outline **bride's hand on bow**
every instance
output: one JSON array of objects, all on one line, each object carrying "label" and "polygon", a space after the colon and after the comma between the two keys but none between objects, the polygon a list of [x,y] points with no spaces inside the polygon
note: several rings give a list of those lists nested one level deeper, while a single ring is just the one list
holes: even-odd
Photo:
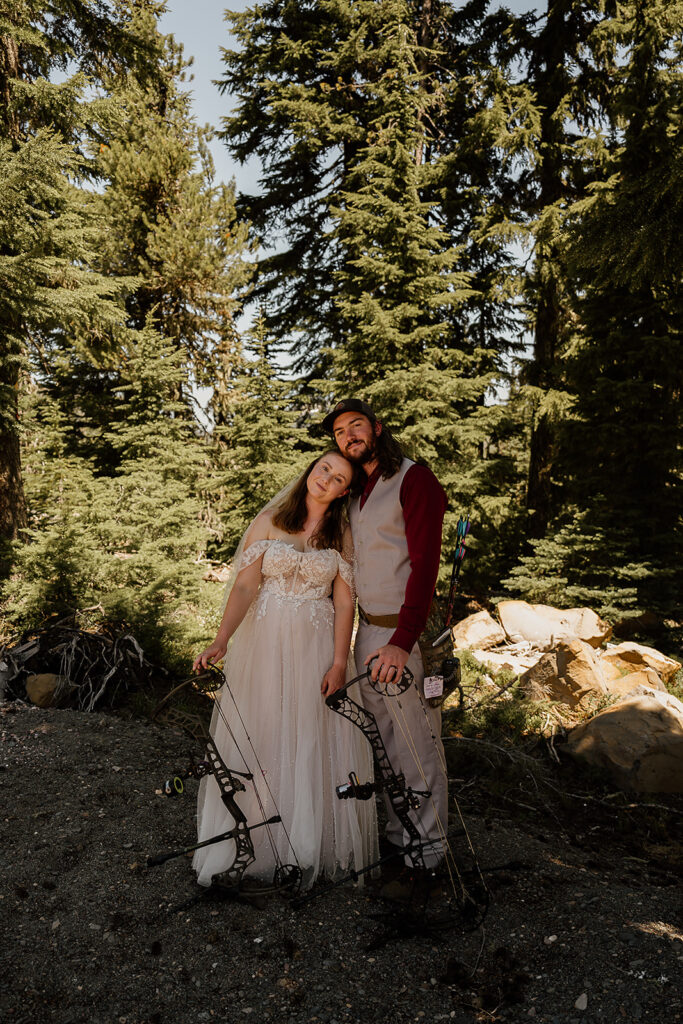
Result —
[{"label": "bride's hand on bow", "polygon": [[346,665],[333,665],[325,674],[321,686],[321,692],[323,697],[327,697],[339,690],[345,684],[346,678]]},{"label": "bride's hand on bow", "polygon": [[214,642],[201,653],[195,660],[193,664],[193,672],[198,673],[208,668],[210,664],[214,665],[216,661],[220,661],[225,655],[227,650],[227,644],[214,639]]}]

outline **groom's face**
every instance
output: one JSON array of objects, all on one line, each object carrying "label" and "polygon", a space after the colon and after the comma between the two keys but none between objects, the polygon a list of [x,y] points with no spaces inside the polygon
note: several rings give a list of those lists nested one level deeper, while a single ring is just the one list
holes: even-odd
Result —
[{"label": "groom's face", "polygon": [[333,432],[335,441],[341,453],[350,461],[358,465],[363,465],[373,459],[376,453],[376,439],[381,431],[381,424],[377,422],[373,423],[364,414],[355,412],[346,412],[339,415],[334,421]]}]

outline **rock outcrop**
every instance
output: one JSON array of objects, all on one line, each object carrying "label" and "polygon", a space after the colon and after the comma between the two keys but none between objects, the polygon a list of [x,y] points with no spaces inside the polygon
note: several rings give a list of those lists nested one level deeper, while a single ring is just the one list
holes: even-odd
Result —
[{"label": "rock outcrop", "polygon": [[[654,690],[667,693],[666,687],[656,672],[652,669],[644,669],[639,671],[632,672],[617,678],[606,679],[607,690],[610,695],[623,697],[643,687],[649,690]],[[604,662],[600,659],[601,667],[604,673]]]},{"label": "rock outcrop", "polygon": [[563,703],[574,708],[589,697],[597,698],[609,694],[595,651],[589,643],[576,638],[568,638],[557,643],[552,650],[542,655],[537,663],[521,676],[522,687],[526,695],[534,700],[547,700]]},{"label": "rock outcrop", "polygon": [[602,770],[622,789],[651,793],[683,793],[683,703],[670,694],[649,690],[645,690],[626,698],[571,730],[565,750],[573,756]]},{"label": "rock outcrop", "polygon": [[653,648],[632,642],[624,642],[617,645],[611,645],[605,650],[601,652],[601,664],[606,680],[620,679],[637,672],[644,670],[653,670],[662,681],[666,683],[681,669],[681,663],[664,655]]},{"label": "rock outcrop", "polygon": [[505,642],[506,636],[504,631],[498,622],[485,609],[469,616],[454,626],[451,631],[452,639],[456,649],[489,649]]},{"label": "rock outcrop", "polygon": [[522,601],[501,601],[497,607],[497,613],[507,636],[512,642],[529,641],[541,648],[549,648],[558,640],[568,638],[577,638],[596,648],[611,636],[611,627],[589,608],[559,609],[544,605],[532,605]]},{"label": "rock outcrop", "polygon": [[680,663],[653,648],[631,642],[610,645],[604,650],[600,645],[610,636],[611,627],[589,608],[560,609],[518,601],[503,601],[496,607],[503,629],[485,610],[469,616],[452,629],[455,648],[470,650],[474,658],[493,672],[508,670],[520,676],[524,692],[529,698],[563,704],[572,709],[590,709],[600,697],[622,698],[641,688],[666,693],[666,684],[681,667]]}]

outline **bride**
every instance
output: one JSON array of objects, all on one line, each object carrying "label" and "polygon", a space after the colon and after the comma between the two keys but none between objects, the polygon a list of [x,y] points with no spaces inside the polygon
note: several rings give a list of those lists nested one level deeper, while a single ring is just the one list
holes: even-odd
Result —
[{"label": "bride", "polygon": [[[303,871],[303,887],[310,887],[316,878],[361,868],[377,858],[377,834],[374,801],[338,800],[334,789],[354,770],[360,778],[372,778],[371,749],[358,729],[326,707],[323,698],[339,689],[351,674],[349,658],[354,602],[350,531],[345,515],[346,498],[356,470],[337,452],[328,452],[311,463],[302,476],[268,504],[247,529],[234,559],[232,586],[216,638],[194,661],[195,672],[224,657],[225,682],[212,723],[213,740],[225,763],[255,776],[236,800],[251,822],[279,813],[283,823],[251,831],[256,857],[245,874],[261,879],[271,878],[278,860],[291,863],[293,856]],[[201,782],[198,806],[198,838],[200,842],[231,828],[234,822],[222,801],[213,775]],[[207,886],[232,860],[235,845],[229,840],[196,850],[193,862],[199,884]]]}]

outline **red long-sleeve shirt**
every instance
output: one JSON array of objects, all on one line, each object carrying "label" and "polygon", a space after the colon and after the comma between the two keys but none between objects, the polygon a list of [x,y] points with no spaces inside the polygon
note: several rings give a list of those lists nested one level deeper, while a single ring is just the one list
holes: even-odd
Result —
[{"label": "red long-sleeve shirt", "polygon": [[[411,572],[407,582],[404,600],[399,612],[399,624],[389,641],[409,653],[424,629],[433,597],[440,563],[443,518],[447,505],[447,495],[430,469],[423,465],[415,464],[407,470],[401,484],[399,499],[402,506]],[[362,509],[381,475],[379,466],[368,478],[359,503]]]}]

